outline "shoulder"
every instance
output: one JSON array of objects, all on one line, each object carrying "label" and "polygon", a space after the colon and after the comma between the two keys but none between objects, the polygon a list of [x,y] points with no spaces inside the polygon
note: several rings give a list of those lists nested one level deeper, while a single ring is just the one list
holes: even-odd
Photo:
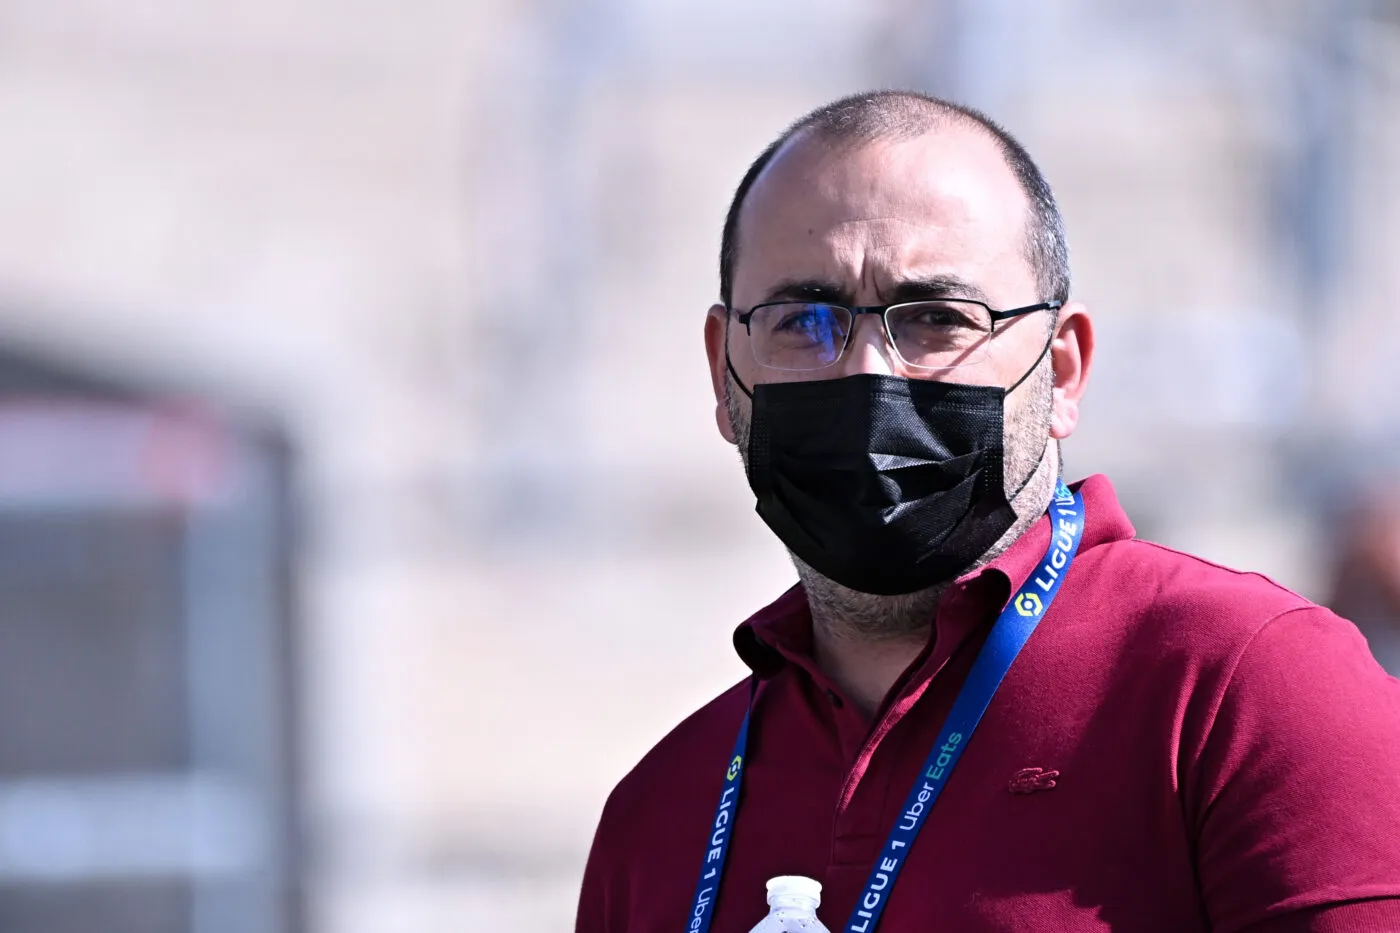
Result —
[{"label": "shoulder", "polygon": [[[1080,653],[1108,671],[1093,675],[1116,683],[1149,684],[1161,698],[1172,697],[1172,715],[1208,730],[1229,686],[1241,679],[1259,679],[1277,669],[1295,677],[1319,656],[1339,664],[1370,663],[1365,643],[1352,624],[1259,573],[1243,572],[1154,543],[1133,539],[1102,544],[1089,550],[1067,581],[1067,593],[1075,592],[1055,643],[1055,658],[1071,665]],[[1297,681],[1290,689],[1303,691],[1310,685]]]},{"label": "shoulder", "polygon": [[1307,605],[1275,615],[1262,625],[1235,658],[1222,691],[1183,750],[1188,769],[1183,784],[1185,811],[1196,834],[1204,895],[1217,924],[1240,929],[1285,906],[1294,909],[1324,908],[1337,902],[1400,895],[1400,800],[1396,796],[1395,749],[1400,746],[1400,682],[1384,674],[1353,625],[1319,606]]},{"label": "shoulder", "polygon": [[1150,542],[1127,540],[1095,547],[1086,578],[1093,606],[1109,617],[1119,612],[1117,658],[1132,676],[1156,682],[1162,694],[1174,696],[1175,733],[1187,760],[1219,775],[1237,768],[1271,763],[1284,770],[1297,768],[1322,745],[1393,748],[1400,739],[1400,682],[1387,676],[1372,657],[1364,637],[1351,622],[1262,575],[1239,571]]},{"label": "shoulder", "polygon": [[[1315,730],[1323,721],[1350,732],[1374,722],[1384,723],[1389,730],[1400,726],[1400,682],[1386,674],[1372,656],[1365,639],[1352,623],[1319,606],[1309,604],[1271,616],[1254,634],[1240,652],[1231,672],[1226,701],[1234,730],[1248,729],[1249,717],[1267,711],[1271,717],[1288,723],[1290,729]],[[1306,727],[1291,720],[1301,715],[1311,721]]]},{"label": "shoulder", "polygon": [[1203,608],[1250,606],[1266,615],[1312,604],[1307,599],[1261,573],[1233,568],[1162,544],[1136,538],[1095,547],[1093,553],[1111,567],[1132,570],[1131,582],[1136,586],[1151,585],[1157,598],[1168,603],[1179,603],[1184,608],[1198,604]]},{"label": "shoulder", "polygon": [[1157,543],[1134,538],[1100,545],[1086,554],[1086,582],[1095,588],[1094,602],[1111,607],[1131,618],[1144,636],[1205,650],[1238,652],[1275,617],[1298,611],[1326,613],[1306,598],[1262,574],[1234,569]]},{"label": "shoulder", "polygon": [[673,819],[677,812],[702,811],[712,807],[722,785],[723,773],[748,704],[750,688],[747,678],[719,695],[687,717],[656,743],[614,788],[608,798],[599,827],[599,836],[606,834],[613,845],[622,850],[631,849],[627,835],[633,831],[647,832],[647,821],[654,817]]},{"label": "shoulder", "polygon": [[1063,656],[1073,662],[1068,648],[1095,638],[1108,649],[1095,658],[1105,680],[1132,701],[1132,716],[1140,732],[1155,720],[1168,740],[1173,782],[1197,851],[1203,896],[1216,926],[1238,930],[1276,911],[1318,908],[1339,900],[1400,896],[1400,805],[1395,794],[1394,749],[1400,746],[1400,682],[1384,674],[1355,625],[1262,575],[1240,571],[1149,542],[1125,538],[1086,550],[1078,588],[1080,611],[1066,620]]},{"label": "shoulder", "polygon": [[697,851],[688,844],[705,837],[705,826],[718,799],[727,759],[748,703],[749,688],[747,680],[722,693],[676,726],[617,784],[609,796],[595,832],[582,883],[576,929],[590,933],[633,929],[641,897],[651,903],[681,903]]},{"label": "shoulder", "polygon": [[1318,706],[1342,712],[1351,704],[1380,705],[1392,716],[1398,683],[1378,667],[1355,625],[1261,574],[1239,571],[1154,543],[1133,539],[1105,544],[1090,550],[1081,584],[1087,590],[1085,603],[1099,622],[1115,638],[1117,659],[1140,676],[1155,677],[1194,697],[1204,730],[1216,729],[1223,705],[1234,716],[1274,714],[1287,719],[1288,711]]}]

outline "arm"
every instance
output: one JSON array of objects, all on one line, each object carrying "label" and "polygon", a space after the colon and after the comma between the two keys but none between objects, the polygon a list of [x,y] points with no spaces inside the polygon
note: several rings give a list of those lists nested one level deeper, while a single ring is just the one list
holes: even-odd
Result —
[{"label": "arm", "polygon": [[575,933],[608,933],[606,884],[600,862],[602,862],[596,838],[585,869],[575,921]]},{"label": "arm", "polygon": [[1249,926],[1243,933],[1365,933],[1400,930],[1400,898],[1383,898],[1372,900],[1347,902],[1323,907],[1293,912]]},{"label": "arm", "polygon": [[1322,609],[1311,606],[1283,613],[1268,622],[1240,653],[1193,769],[1186,805],[1194,825],[1200,890],[1214,930],[1220,933],[1379,933],[1400,928],[1400,684],[1380,670],[1354,626]]},{"label": "arm", "polygon": [[618,791],[614,790],[605,806],[595,834],[583,877],[575,924],[575,933],[625,933],[626,917],[614,916],[621,910],[620,899],[616,894],[619,852],[612,828],[615,824],[613,799]]}]

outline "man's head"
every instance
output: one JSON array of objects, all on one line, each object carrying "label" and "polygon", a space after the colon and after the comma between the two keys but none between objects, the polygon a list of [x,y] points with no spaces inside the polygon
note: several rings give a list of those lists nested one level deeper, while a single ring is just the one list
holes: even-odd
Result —
[{"label": "man's head", "polygon": [[1023,192],[1030,213],[1026,219],[1024,248],[1044,299],[1068,302],[1070,287],[1068,252],[1062,218],[1050,187],[1033,160],[1017,140],[982,113],[948,101],[913,92],[886,91],[854,95],[823,106],[801,118],[776,139],[751,164],[736,189],[723,226],[719,266],[721,303],[733,307],[733,281],[738,252],[739,219],[749,191],[777,153],[796,137],[804,134],[830,143],[852,147],[871,142],[907,140],[955,123],[984,132],[996,145]]},{"label": "man's head", "polygon": [[[1025,491],[1015,504],[1022,518],[1015,535],[1044,508],[1058,468],[1057,441],[1073,432],[1092,350],[1092,332],[1083,307],[1067,303],[1069,279],[1062,223],[1048,186],[1021,146],[980,114],[933,98],[896,91],[848,97],[800,119],[755,161],[737,191],[725,225],[721,259],[721,303],[712,307],[705,328],[720,431],[747,456],[750,402],[736,389],[729,366],[745,386],[876,373],[1009,388],[1030,374],[1005,403],[1005,488]],[[734,316],[768,301],[798,297],[855,307],[934,297],[979,299],[996,311],[1055,301],[1065,303],[1059,312],[1043,311],[999,322],[975,362],[935,374],[914,367],[890,344],[878,314],[856,317],[843,353],[831,366],[815,371],[790,371],[759,363],[748,331]],[[824,584],[798,562],[809,591]]]}]

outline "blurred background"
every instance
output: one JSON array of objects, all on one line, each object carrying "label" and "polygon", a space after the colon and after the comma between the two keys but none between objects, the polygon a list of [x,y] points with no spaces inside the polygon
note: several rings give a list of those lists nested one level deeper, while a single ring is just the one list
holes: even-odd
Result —
[{"label": "blurred background", "polygon": [[1400,660],[1400,6],[1395,0],[515,0],[243,0],[0,0],[0,929],[35,933],[535,933],[569,929],[583,860],[604,795],[660,735],[745,672],[728,645],[732,628],[796,579],[783,551],[758,520],[735,453],[718,438],[701,340],[727,200],[747,164],[792,118],[833,97],[879,85],[928,89],[983,108],[1025,142],[1055,186],[1068,223],[1077,295],[1096,311],[1102,343],[1081,430],[1066,447],[1069,474],[1109,473],[1142,535],[1266,573],[1312,597],[1341,604]]}]

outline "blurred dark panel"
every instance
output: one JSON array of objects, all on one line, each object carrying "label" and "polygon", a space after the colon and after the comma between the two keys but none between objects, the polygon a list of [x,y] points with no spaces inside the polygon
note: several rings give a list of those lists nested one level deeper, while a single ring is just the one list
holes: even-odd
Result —
[{"label": "blurred dark panel", "polygon": [[36,512],[6,516],[0,523],[0,772],[9,777],[54,773],[79,774],[183,768],[189,764],[185,652],[179,577],[180,527],[171,515]]},{"label": "blurred dark panel", "polygon": [[196,396],[169,396],[10,351],[0,353],[0,930],[45,933],[294,933],[303,929],[298,828],[291,449],[281,433],[261,419],[241,417]]},{"label": "blurred dark panel", "polygon": [[183,933],[189,929],[190,893],[187,885],[174,882],[127,883],[117,884],[71,885],[0,890],[0,929],[8,931],[41,931],[48,933]]}]

